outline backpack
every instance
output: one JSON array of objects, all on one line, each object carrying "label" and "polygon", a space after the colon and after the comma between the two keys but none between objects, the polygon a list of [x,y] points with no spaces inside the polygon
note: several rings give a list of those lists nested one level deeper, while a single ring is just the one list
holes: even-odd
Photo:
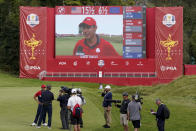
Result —
[{"label": "backpack", "polygon": [[72,116],[78,118],[82,116],[82,113],[81,108],[79,104],[76,104],[73,109]]},{"label": "backpack", "polygon": [[165,104],[164,106],[164,117],[165,119],[169,119],[170,115],[170,112],[167,106]]}]

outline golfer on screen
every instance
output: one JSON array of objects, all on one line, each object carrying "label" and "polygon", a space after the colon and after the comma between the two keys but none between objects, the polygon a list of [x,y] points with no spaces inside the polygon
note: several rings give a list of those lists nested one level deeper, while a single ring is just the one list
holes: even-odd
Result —
[{"label": "golfer on screen", "polygon": [[77,56],[81,56],[85,55],[90,56],[95,56],[95,58],[102,57],[118,57],[119,55],[114,48],[111,43],[110,43],[102,38],[99,37],[96,33],[97,27],[95,19],[94,19],[91,17],[87,17],[79,24],[79,28],[82,33],[84,37],[83,39],[79,40],[76,44],[75,48],[74,49],[73,55]]}]

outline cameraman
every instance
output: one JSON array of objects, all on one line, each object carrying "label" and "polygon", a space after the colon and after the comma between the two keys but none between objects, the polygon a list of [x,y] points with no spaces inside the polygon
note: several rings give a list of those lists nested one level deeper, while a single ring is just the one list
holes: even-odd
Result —
[{"label": "cameraman", "polygon": [[68,88],[63,86],[62,86],[60,91],[59,89],[59,95],[57,99],[58,102],[59,100],[61,109],[60,114],[60,116],[62,124],[62,129],[69,129],[68,116],[68,112],[67,105],[69,97],[69,94],[67,94]]},{"label": "cameraman", "polygon": [[130,100],[128,98],[128,94],[129,93],[125,92],[121,95],[123,96],[123,100],[121,105],[116,105],[119,109],[120,107],[120,122],[123,126],[124,127],[124,131],[128,131],[128,120],[127,111],[128,105],[130,102]]},{"label": "cameraman", "polygon": [[141,104],[141,103],[136,101],[135,99],[135,95],[132,95],[132,100],[128,105],[127,111],[128,115],[128,119],[131,120],[134,127],[134,131],[138,131],[140,127],[140,118],[141,120],[140,110],[142,109]]},{"label": "cameraman", "polygon": [[112,101],[111,103],[112,99],[112,93],[110,92],[111,88],[109,85],[107,85],[104,90],[104,93],[102,93],[102,96],[104,96],[103,106],[104,108],[104,116],[106,124],[102,126],[105,128],[110,128],[111,122],[111,109],[112,103],[111,105]]}]

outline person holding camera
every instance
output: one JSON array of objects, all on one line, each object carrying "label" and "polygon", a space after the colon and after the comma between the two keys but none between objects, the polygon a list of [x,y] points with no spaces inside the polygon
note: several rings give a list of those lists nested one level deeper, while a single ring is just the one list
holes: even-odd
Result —
[{"label": "person holding camera", "polygon": [[109,85],[107,85],[104,90],[104,93],[102,93],[102,96],[104,96],[103,104],[104,110],[104,114],[105,122],[106,124],[102,126],[105,128],[110,128],[111,124],[111,115],[112,101],[112,92],[110,92],[111,88]]},{"label": "person holding camera", "polygon": [[121,105],[116,104],[117,107],[120,108],[120,122],[123,126],[124,127],[124,131],[128,131],[128,120],[127,111],[128,105],[130,102],[129,97],[128,99],[128,94],[129,93],[125,92],[121,95],[123,96],[123,100],[121,104]]},{"label": "person holding camera", "polygon": [[52,101],[54,100],[54,96],[52,92],[49,90],[51,90],[51,86],[49,85],[47,85],[46,90],[47,91],[43,91],[42,94],[43,109],[41,113],[41,115],[39,119],[38,124],[36,128],[41,128],[40,126],[43,118],[44,116],[44,114],[48,113],[48,128],[51,129],[52,114]]},{"label": "person holding camera", "polygon": [[62,124],[62,129],[69,129],[68,115],[67,102],[68,104],[69,94],[67,94],[67,92],[68,88],[66,87],[61,87],[61,90],[59,90],[59,95],[57,99],[58,102],[59,100],[61,109],[60,114],[60,116]]},{"label": "person holding camera", "polygon": [[140,112],[142,108],[141,103],[136,101],[135,99],[135,95],[132,95],[132,100],[128,105],[127,111],[128,117],[129,120],[133,122],[132,123],[134,127],[134,131],[138,131],[140,127],[140,124],[141,116]]}]

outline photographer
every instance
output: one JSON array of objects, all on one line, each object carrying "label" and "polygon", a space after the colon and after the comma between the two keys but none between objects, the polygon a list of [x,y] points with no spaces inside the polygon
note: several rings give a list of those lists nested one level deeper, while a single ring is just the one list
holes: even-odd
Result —
[{"label": "photographer", "polygon": [[67,94],[68,88],[63,86],[62,86],[60,91],[59,89],[59,95],[57,99],[58,102],[59,100],[61,109],[60,114],[60,116],[62,124],[62,129],[69,129],[68,116],[68,112],[67,105],[69,97],[69,96],[68,92]]},{"label": "photographer", "polygon": [[127,111],[128,105],[130,102],[130,100],[128,98],[128,94],[129,93],[125,92],[121,95],[123,96],[123,100],[121,104],[122,105],[115,104],[119,109],[120,107],[120,122],[123,126],[124,127],[124,131],[128,131],[128,120]]},{"label": "photographer", "polygon": [[142,108],[141,105],[141,103],[136,101],[135,99],[135,95],[132,95],[132,100],[128,105],[127,111],[128,115],[128,119],[131,120],[134,127],[134,131],[138,131],[140,127],[140,121],[141,117],[140,112]]},{"label": "photographer", "polygon": [[104,116],[106,124],[102,126],[105,128],[110,128],[111,122],[111,113],[112,99],[112,93],[110,92],[111,88],[109,85],[107,85],[104,90],[104,93],[102,93],[102,96],[104,96],[103,106],[104,108]]}]

